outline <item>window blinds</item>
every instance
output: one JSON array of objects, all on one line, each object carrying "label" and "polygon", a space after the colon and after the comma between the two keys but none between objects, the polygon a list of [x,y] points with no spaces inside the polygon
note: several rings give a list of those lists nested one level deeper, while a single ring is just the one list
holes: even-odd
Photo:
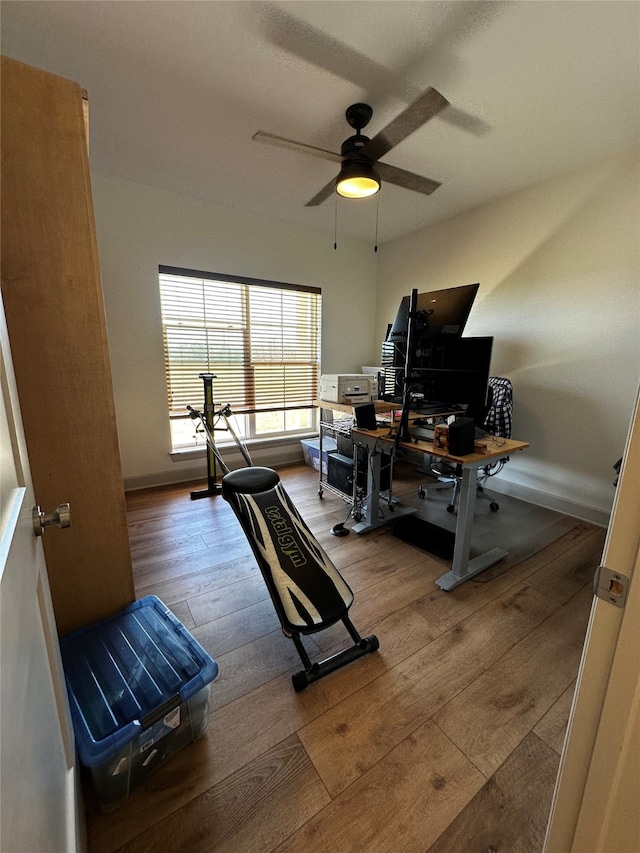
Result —
[{"label": "window blinds", "polygon": [[169,410],[171,417],[187,417],[187,405],[203,408],[203,383],[198,374],[205,372],[215,373],[214,394],[216,404],[229,403],[236,415],[314,407],[319,394],[321,293],[316,289],[165,267],[161,266],[159,276]]}]

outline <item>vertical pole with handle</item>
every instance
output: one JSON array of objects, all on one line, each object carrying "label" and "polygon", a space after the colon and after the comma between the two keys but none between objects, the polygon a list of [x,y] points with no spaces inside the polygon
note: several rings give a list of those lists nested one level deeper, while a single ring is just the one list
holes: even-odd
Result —
[{"label": "vertical pole with handle", "polygon": [[[221,486],[217,481],[217,466],[215,454],[207,442],[207,488],[202,490],[192,491],[190,494],[192,500],[221,494]],[[214,428],[214,411],[213,388],[213,381],[217,375],[210,373],[201,373],[198,375],[202,378],[204,385],[204,413],[207,425],[212,435]]]}]

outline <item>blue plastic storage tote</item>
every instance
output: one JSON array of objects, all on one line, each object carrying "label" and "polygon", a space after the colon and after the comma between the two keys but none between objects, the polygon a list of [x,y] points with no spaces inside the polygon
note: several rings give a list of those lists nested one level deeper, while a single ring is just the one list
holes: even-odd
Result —
[{"label": "blue plastic storage tote", "polygon": [[90,768],[102,808],[110,811],[127,797],[130,789],[190,742],[202,737],[207,727],[210,683],[217,677],[218,666],[182,624],[156,596],[148,596],[132,604],[115,616],[71,634],[61,640],[61,650],[78,752],[82,764]]}]

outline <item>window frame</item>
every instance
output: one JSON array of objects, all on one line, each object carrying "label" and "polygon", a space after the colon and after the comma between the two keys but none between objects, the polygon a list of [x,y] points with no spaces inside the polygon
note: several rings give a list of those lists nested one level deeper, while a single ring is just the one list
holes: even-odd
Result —
[{"label": "window frame", "polygon": [[[172,404],[172,390],[179,385],[174,379],[179,367],[171,374],[172,360],[168,335],[180,328],[182,334],[190,328],[194,330],[194,347],[198,344],[196,328],[203,330],[207,355],[200,372],[217,372],[211,359],[210,331],[214,331],[211,337],[215,342],[215,323],[208,325],[204,300],[202,317],[198,324],[178,323],[164,313],[162,288],[162,276],[181,277],[203,282],[203,300],[206,299],[206,281],[242,286],[240,297],[242,321],[236,329],[237,340],[242,340],[242,371],[245,379],[241,383],[245,404],[234,409],[239,432],[247,442],[279,440],[317,432],[317,412],[316,401],[319,393],[321,344],[322,288],[316,287],[165,265],[159,265],[158,272],[168,413],[172,428],[172,453],[202,446],[195,435],[191,440],[176,440],[173,427],[176,421],[189,421],[190,417],[185,405],[184,414]],[[300,393],[309,399],[279,406],[258,404],[255,393],[262,387],[256,379],[255,365],[260,365],[260,358],[251,359],[251,343],[257,349],[255,340],[252,336],[250,305],[253,290],[256,296],[262,289],[277,290],[284,295],[288,292],[317,297],[310,304],[315,321],[309,339],[309,360],[288,360],[283,356],[288,339],[285,333],[277,344],[283,349],[282,359],[274,362],[283,365],[283,372],[301,365],[303,375],[307,367],[311,377],[302,379]],[[256,417],[271,412],[283,413],[284,429],[256,431]],[[301,410],[310,412],[309,424],[286,429],[286,414]],[[187,398],[190,405],[202,410],[204,391],[201,384],[198,399]],[[218,405],[230,402],[218,396],[214,379],[214,402]],[[280,313],[280,329],[286,330],[283,314]],[[278,389],[276,381],[268,390]],[[254,329],[261,325],[253,321]],[[220,443],[225,444],[223,433]],[[281,381],[286,383],[286,375]],[[246,404],[251,397],[251,405]]]}]

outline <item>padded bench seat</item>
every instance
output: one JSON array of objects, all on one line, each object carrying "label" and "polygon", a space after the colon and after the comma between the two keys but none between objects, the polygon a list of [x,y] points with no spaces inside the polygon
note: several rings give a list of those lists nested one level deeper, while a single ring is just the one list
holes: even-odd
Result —
[{"label": "padded bench seat", "polygon": [[[247,537],[268,589],[285,634],[293,640],[306,669],[292,677],[295,690],[301,690],[313,681],[362,655],[376,650],[379,646],[375,635],[362,639],[348,618],[348,611],[354,600],[353,592],[305,523],[286,492],[276,471],[265,467],[253,466],[232,471],[224,476],[221,484],[223,497],[230,503]],[[325,661],[312,664],[299,637],[326,629],[339,621],[343,622],[355,644]]]}]

